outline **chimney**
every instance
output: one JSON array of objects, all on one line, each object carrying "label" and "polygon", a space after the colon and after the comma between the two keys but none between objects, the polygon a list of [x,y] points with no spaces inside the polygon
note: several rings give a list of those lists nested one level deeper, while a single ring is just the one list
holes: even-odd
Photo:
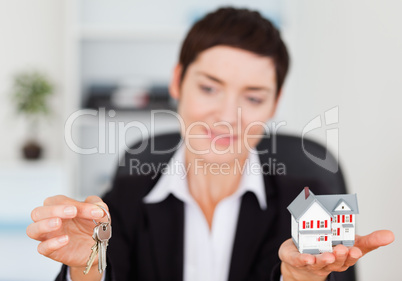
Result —
[{"label": "chimney", "polygon": [[309,187],[305,187],[304,189],[305,195],[305,199],[307,199],[308,198],[310,194],[309,189]]}]

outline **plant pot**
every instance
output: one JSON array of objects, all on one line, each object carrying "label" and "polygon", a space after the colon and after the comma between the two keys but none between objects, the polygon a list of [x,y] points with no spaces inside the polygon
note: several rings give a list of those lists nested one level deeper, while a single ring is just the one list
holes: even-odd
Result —
[{"label": "plant pot", "polygon": [[34,141],[28,141],[23,147],[22,149],[24,158],[28,160],[36,160],[41,158],[42,151],[42,147],[36,142]]}]

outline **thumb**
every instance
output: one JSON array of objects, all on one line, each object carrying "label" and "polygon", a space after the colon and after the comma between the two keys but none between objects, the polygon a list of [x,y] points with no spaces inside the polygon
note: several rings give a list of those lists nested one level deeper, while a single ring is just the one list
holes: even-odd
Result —
[{"label": "thumb", "polygon": [[[96,196],[88,196],[85,200],[84,202],[87,203],[94,204],[100,207],[103,207],[105,210],[109,211],[109,209],[106,203],[104,203],[102,199],[100,197]],[[105,213],[103,217],[104,217],[108,214]],[[99,209],[102,209],[104,211],[102,208]]]},{"label": "thumb", "polygon": [[101,203],[106,205],[100,197],[96,196],[92,195],[94,196],[88,196],[85,200],[84,202],[86,203],[90,203],[94,204]]}]

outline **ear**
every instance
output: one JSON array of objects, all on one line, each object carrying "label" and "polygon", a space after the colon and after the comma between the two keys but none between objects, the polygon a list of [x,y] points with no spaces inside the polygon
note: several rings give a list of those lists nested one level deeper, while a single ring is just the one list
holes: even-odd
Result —
[{"label": "ear", "polygon": [[180,96],[180,84],[182,69],[182,65],[178,64],[177,64],[174,69],[172,77],[170,83],[169,88],[170,96],[175,99],[178,100]]}]

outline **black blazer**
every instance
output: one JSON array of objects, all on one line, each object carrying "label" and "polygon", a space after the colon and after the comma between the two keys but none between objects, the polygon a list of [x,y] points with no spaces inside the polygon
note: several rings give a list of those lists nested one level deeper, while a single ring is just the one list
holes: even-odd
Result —
[{"label": "black blazer", "polygon": [[[147,280],[151,281],[174,280],[183,280],[184,203],[171,194],[162,202],[151,204],[142,203],[142,198],[148,194],[159,178],[161,174],[142,174],[130,168],[130,162],[134,161],[150,165],[167,164],[181,140],[180,135],[175,133],[151,138],[142,143],[136,144],[132,149],[141,149],[141,153],[133,155],[126,154],[123,164],[117,169],[112,188],[104,197],[104,201],[108,204],[112,218],[113,235],[108,246],[108,263],[106,280],[126,281],[124,280]],[[290,215],[286,208],[306,185],[316,194],[333,194],[346,192],[341,170],[334,174],[318,166],[307,157],[301,146],[301,138],[279,135],[273,138],[264,138],[257,147],[259,151],[268,149],[269,153],[260,154],[261,163],[267,163],[264,178],[267,203],[267,209],[262,211],[255,196],[252,192],[245,193],[242,198],[233,248],[228,281],[254,281],[280,280],[280,261],[278,257],[278,249],[285,240],[291,237],[290,227],[291,223]],[[326,151],[322,146],[310,141],[304,141],[304,145],[308,152],[318,157],[325,158]],[[346,273],[331,273],[330,280],[355,281],[354,269],[350,268]],[[56,280],[65,280],[66,267],[64,266]],[[152,148],[158,151],[170,149],[169,153],[162,154],[152,153]],[[278,170],[280,163],[284,165],[285,170]],[[331,157],[328,161],[334,161]]]}]

